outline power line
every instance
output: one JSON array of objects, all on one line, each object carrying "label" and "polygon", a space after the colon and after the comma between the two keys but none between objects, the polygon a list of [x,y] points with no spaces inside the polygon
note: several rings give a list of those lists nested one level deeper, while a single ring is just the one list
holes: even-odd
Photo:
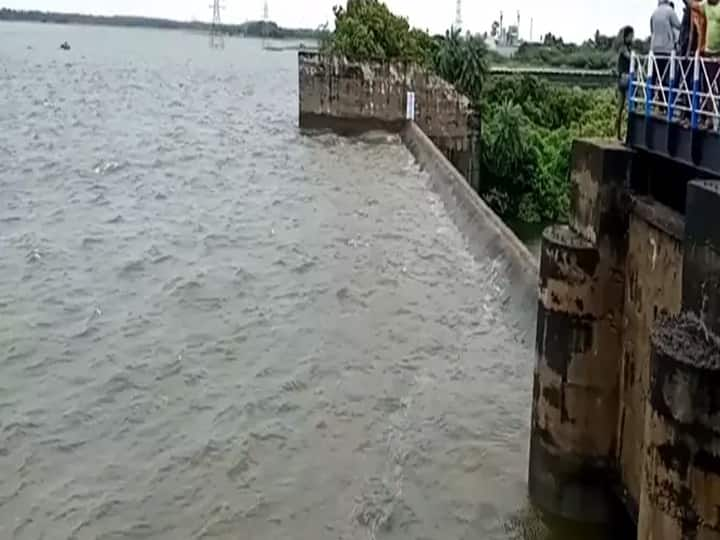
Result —
[{"label": "power line", "polygon": [[220,0],[214,0],[212,5],[213,13],[213,17],[210,32],[210,48],[224,48],[224,38],[220,13],[223,8],[220,3]]}]

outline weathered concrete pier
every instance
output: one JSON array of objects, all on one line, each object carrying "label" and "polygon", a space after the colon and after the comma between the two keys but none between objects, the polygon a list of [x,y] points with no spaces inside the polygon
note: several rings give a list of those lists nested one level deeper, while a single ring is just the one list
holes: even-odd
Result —
[{"label": "weathered concrete pier", "polygon": [[531,497],[547,511],[565,518],[581,521],[605,522],[610,519],[612,506],[607,484],[617,440],[621,364],[624,276],[627,248],[624,242],[629,220],[628,202],[623,190],[630,163],[630,154],[621,146],[601,142],[579,141],[574,146],[572,177],[572,218],[568,227],[552,227],[545,232],[541,256],[537,338],[537,362],[534,384],[534,397],[529,484]]},{"label": "weathered concrete pier", "polygon": [[644,436],[646,448],[639,518],[638,537],[643,540],[655,538],[683,538],[720,539],[720,337],[719,303],[720,299],[720,228],[717,224],[717,213],[720,208],[720,181],[694,181],[688,187],[684,250],[682,315],[659,322],[653,335],[648,398]]},{"label": "weathered concrete pier", "polygon": [[633,160],[642,158],[624,147],[599,141],[576,141],[571,176],[573,187],[572,214],[569,227],[551,227],[544,235],[541,261],[529,483],[532,502],[548,513],[579,522],[609,524],[616,501],[621,500],[638,526],[639,539],[720,538],[720,338],[720,258],[720,229],[716,222],[720,206],[720,182],[709,179],[687,183],[687,207],[684,215],[633,189]]},{"label": "weathered concrete pier", "polygon": [[[717,217],[720,213],[720,139],[715,131],[701,129],[698,120],[703,115],[716,122],[715,114],[698,106],[699,79],[694,87],[666,88],[665,108],[655,110],[653,79],[663,80],[651,58],[632,57],[627,146],[613,148],[602,142],[577,141],[572,156],[572,213],[569,226],[561,236],[555,228],[545,233],[540,277],[537,348],[529,477],[531,500],[546,512],[580,522],[610,523],[614,501],[620,500],[637,525],[637,537],[643,540],[720,539],[720,228]],[[672,110],[689,102],[693,124],[686,127]],[[703,66],[700,57],[695,58],[696,69]]]},{"label": "weathered concrete pier", "polygon": [[540,265],[475,192],[478,169],[472,158],[478,137],[468,101],[442,80],[405,64],[355,63],[300,52],[299,59],[300,126],[354,133],[379,128],[396,132],[432,178],[433,185],[454,210],[452,215],[469,240],[507,262],[505,269],[531,292],[521,298],[529,313],[538,312],[528,490],[535,505],[548,514],[584,524],[609,525],[622,507],[637,525],[637,537],[643,540],[720,540],[720,224],[720,175],[665,156],[613,142],[580,139],[574,143],[571,168],[571,215],[568,225],[551,227],[544,234]]}]

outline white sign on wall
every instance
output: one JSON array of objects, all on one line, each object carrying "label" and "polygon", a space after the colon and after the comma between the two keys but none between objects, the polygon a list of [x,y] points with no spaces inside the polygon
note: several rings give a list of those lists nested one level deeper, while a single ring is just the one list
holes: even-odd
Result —
[{"label": "white sign on wall", "polygon": [[411,120],[415,120],[415,92],[407,92],[406,107],[406,119]]}]

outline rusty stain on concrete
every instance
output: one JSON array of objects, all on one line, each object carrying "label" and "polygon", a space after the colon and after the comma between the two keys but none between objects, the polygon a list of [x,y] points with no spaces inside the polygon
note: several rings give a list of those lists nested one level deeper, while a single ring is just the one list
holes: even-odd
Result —
[{"label": "rusty stain on concrete", "polygon": [[595,243],[603,236],[615,237],[626,232],[626,222],[622,219],[618,219],[622,213],[619,207],[623,202],[620,197],[629,176],[632,152],[618,143],[609,141],[592,139],[579,139],[574,142],[573,147],[571,173],[571,210],[570,225],[573,230],[591,243]]},{"label": "rusty stain on concrete", "polygon": [[[624,322],[620,392],[620,417],[618,421],[618,448],[617,455],[620,477],[636,507],[640,503],[641,477],[644,455],[645,406],[649,393],[650,361],[651,357],[650,338],[657,319],[664,315],[674,315],[680,312],[683,256],[682,228],[675,225],[682,220],[677,214],[659,204],[644,200],[637,201],[630,217],[628,252],[625,271],[627,278],[623,312]],[[679,237],[667,231],[680,232]],[[652,238],[656,244],[649,243]]]},{"label": "rusty stain on concrete", "polygon": [[[604,349],[609,339],[607,322],[603,308],[603,284],[607,278],[598,248],[568,227],[552,227],[544,233],[541,260],[536,347],[537,361],[534,380],[530,475],[530,491],[533,501],[546,511],[572,520],[602,522],[610,515],[610,500],[602,474],[608,472],[615,442],[615,423],[618,398],[616,370],[605,362]],[[586,505],[576,505],[571,502],[580,491]],[[586,511],[588,505],[593,507],[592,514]]]},{"label": "rusty stain on concrete", "polygon": [[691,313],[684,313],[678,316],[665,319],[657,327],[652,336],[652,349],[650,396],[648,400],[648,415],[644,435],[646,447],[640,522],[638,528],[638,538],[645,540],[660,538],[683,538],[720,539],[720,424],[716,421],[720,414],[720,338],[713,334],[698,317]]}]

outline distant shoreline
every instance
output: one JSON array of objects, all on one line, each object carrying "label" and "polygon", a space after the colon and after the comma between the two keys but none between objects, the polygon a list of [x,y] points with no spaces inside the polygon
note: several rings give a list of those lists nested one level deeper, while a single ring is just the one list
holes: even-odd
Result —
[{"label": "distant shoreline", "polygon": [[[117,15],[118,16],[87,15],[83,14],[17,10],[2,8],[0,12],[0,22],[31,22],[49,24],[73,24],[84,25],[183,30],[208,31],[213,27],[210,23],[198,21],[180,21],[167,19]],[[306,29],[284,28],[271,21],[250,21],[240,24],[224,24],[220,26],[221,32],[227,35],[276,39],[322,39],[325,33],[324,29]]]}]

